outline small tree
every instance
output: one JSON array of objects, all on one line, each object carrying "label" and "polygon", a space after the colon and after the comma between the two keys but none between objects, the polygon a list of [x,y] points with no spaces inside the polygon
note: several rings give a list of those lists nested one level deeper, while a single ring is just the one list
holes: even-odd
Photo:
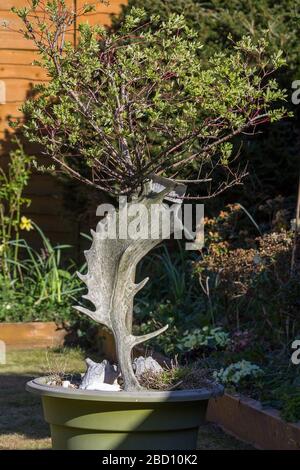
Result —
[{"label": "small tree", "polygon": [[[171,15],[167,21],[162,21],[156,16],[145,22],[144,10],[132,9],[118,32],[110,33],[103,27],[80,24],[78,44],[66,41],[67,34],[79,14],[86,12],[90,7],[76,13],[68,9],[64,0],[43,1],[31,0],[31,9],[14,9],[25,25],[24,34],[36,44],[41,56],[40,64],[46,69],[51,79],[49,83],[38,87],[38,96],[24,104],[26,122],[23,126],[26,135],[31,141],[40,143],[54,162],[56,171],[62,171],[81,182],[115,196],[126,195],[133,201],[142,201],[148,213],[139,215],[138,224],[142,226],[149,223],[148,215],[154,203],[159,204],[163,219],[170,216],[169,207],[163,203],[164,197],[172,191],[181,203],[182,194],[180,185],[188,181],[190,175],[198,168],[198,178],[192,182],[200,185],[202,197],[213,197],[228,187],[241,182],[246,170],[233,172],[230,165],[237,155],[233,150],[232,138],[244,132],[255,132],[257,126],[265,122],[276,121],[284,116],[286,110],[273,104],[285,98],[285,94],[270,77],[271,73],[284,62],[280,52],[267,58],[263,40],[254,45],[248,37],[235,45],[233,52],[214,54],[207,67],[202,65],[202,47],[195,31],[188,27],[183,16]],[[87,299],[94,304],[96,310],[77,308],[95,320],[108,326],[114,333],[119,364],[124,380],[125,391],[141,388],[132,370],[131,351],[134,346],[159,334],[167,328],[139,337],[132,334],[132,311],[134,296],[147,280],[137,285],[134,281],[137,264],[147,252],[161,241],[164,235],[159,228],[157,239],[102,239],[101,232],[109,229],[114,220],[108,214],[93,233],[93,245],[87,253],[88,273],[82,277],[88,288]],[[43,6],[43,16],[36,11]],[[175,224],[169,231],[176,230]]]}]

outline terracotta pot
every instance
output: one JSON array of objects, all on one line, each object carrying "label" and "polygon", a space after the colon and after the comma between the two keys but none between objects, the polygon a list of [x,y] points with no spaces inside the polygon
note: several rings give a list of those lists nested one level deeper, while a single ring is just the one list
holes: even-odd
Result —
[{"label": "terracotta pot", "polygon": [[4,341],[7,349],[19,349],[53,347],[63,346],[67,332],[64,328],[58,327],[55,322],[29,322],[27,323],[0,323],[0,340]]}]

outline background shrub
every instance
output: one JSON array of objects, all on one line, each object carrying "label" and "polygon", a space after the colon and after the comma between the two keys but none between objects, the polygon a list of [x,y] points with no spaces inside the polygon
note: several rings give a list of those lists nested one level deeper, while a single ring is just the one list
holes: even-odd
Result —
[{"label": "background shrub", "polygon": [[[128,14],[134,5],[145,9],[149,17],[154,13],[166,18],[171,12],[181,13],[186,16],[188,24],[196,29],[204,46],[203,60],[208,60],[214,52],[224,49],[230,49],[233,45],[233,41],[239,40],[244,35],[250,36],[255,40],[266,38],[270,52],[276,52],[281,49],[287,61],[287,66],[277,74],[280,83],[289,91],[289,107],[294,110],[298,122],[297,109],[291,103],[292,81],[300,78],[300,57],[298,43],[300,35],[300,0],[280,0],[276,2],[272,0],[211,0],[204,2],[200,0],[129,0],[127,5],[123,5],[121,15],[113,17],[113,28],[118,29],[124,16]],[[275,197],[279,192],[286,195],[293,194],[298,180],[299,162],[298,144],[299,140],[297,125],[291,121],[284,121],[264,129],[263,134],[254,140],[249,136],[243,138],[242,159],[249,162],[249,177],[244,188],[239,188],[231,192],[231,200],[236,200],[237,195],[248,207],[257,205],[268,197]],[[224,202],[224,198],[218,198],[217,205]]]}]

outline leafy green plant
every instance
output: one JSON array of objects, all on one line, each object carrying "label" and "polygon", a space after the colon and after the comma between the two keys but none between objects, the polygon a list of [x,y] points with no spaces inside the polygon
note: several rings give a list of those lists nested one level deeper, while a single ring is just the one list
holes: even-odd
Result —
[{"label": "leafy green plant", "polygon": [[76,278],[75,267],[73,263],[66,269],[62,269],[61,265],[62,261],[62,254],[63,250],[71,249],[71,245],[58,245],[52,246],[51,242],[37,225],[33,223],[34,227],[40,235],[43,247],[40,251],[35,250],[24,240],[18,241],[19,248],[23,249],[25,258],[20,265],[27,278],[31,280],[38,287],[39,293],[36,303],[39,303],[46,299],[60,303],[63,296],[73,297],[75,293],[79,291],[78,282],[74,282]]},{"label": "leafy green plant", "polygon": [[[145,9],[148,19],[153,15],[159,15],[165,19],[172,13],[185,15],[188,25],[193,28],[199,30],[199,34],[204,44],[207,44],[207,57],[220,48],[231,47],[230,34],[236,41],[249,34],[253,39],[257,39],[264,34],[268,39],[269,47],[273,52],[279,49],[287,50],[288,62],[297,77],[300,64],[298,50],[299,20],[299,0],[280,0],[276,2],[269,0],[209,0],[205,2],[198,0],[129,0],[122,7],[121,12],[112,16],[114,30],[119,29],[124,19],[134,7]],[[285,21],[281,21],[284,16]]]},{"label": "leafy green plant", "polygon": [[179,348],[179,340],[192,323],[196,327],[201,327],[209,321],[205,299],[200,295],[197,277],[194,275],[193,264],[198,257],[195,253],[184,251],[178,243],[177,250],[170,250],[164,245],[156,249],[140,263],[137,280],[146,275],[150,277],[152,282],[147,284],[143,290],[137,295],[134,310],[136,320],[135,325],[136,331],[146,333],[156,327],[166,323],[170,326],[163,336],[154,339],[152,344],[166,355],[173,355],[181,352]]},{"label": "leafy green plant", "polygon": [[171,301],[176,303],[181,302],[184,296],[189,295],[189,291],[186,279],[186,262],[187,260],[182,248],[178,243],[179,252],[178,250],[179,255],[174,259],[172,260],[168,251],[165,245],[163,247],[163,254],[154,256],[154,262],[156,257],[161,263],[163,267],[163,271],[166,276],[166,288],[168,291],[168,296]]},{"label": "leafy green plant", "polygon": [[[30,321],[37,320],[41,321],[52,320],[69,322],[72,317],[72,304],[77,298],[78,294],[83,290],[76,273],[75,264],[71,261],[66,265],[62,255],[71,247],[67,245],[52,245],[50,241],[36,224],[32,222],[32,227],[39,233],[43,247],[39,250],[33,249],[25,239],[10,240],[9,244],[14,248],[17,247],[22,259],[17,261],[12,258],[7,257],[7,266],[17,266],[16,275],[7,283],[1,283],[0,296],[0,321]],[[84,264],[80,271],[85,268]]]},{"label": "leafy green plant", "polygon": [[[72,309],[70,303],[82,289],[76,275],[74,263],[70,262],[68,266],[63,268],[62,253],[71,247],[67,245],[59,245],[53,246],[50,241],[36,224],[22,214],[23,206],[30,206],[30,199],[24,197],[24,190],[28,183],[31,171],[32,158],[26,155],[20,143],[16,141],[18,148],[10,153],[10,158],[7,169],[0,168],[0,311],[0,321],[21,321],[46,320],[69,321],[71,316]],[[21,237],[21,233],[30,230],[36,230],[40,236],[42,244],[41,250],[34,250],[25,239]]]},{"label": "leafy green plant", "polygon": [[58,323],[62,323],[69,325],[75,321],[73,309],[68,299],[63,298],[62,302],[58,303],[47,299],[37,305],[36,300],[36,293],[32,289],[32,283],[25,280],[25,284],[15,284],[13,289],[0,289],[0,322],[11,322],[54,321]]},{"label": "leafy green plant", "polygon": [[245,360],[242,361],[232,364],[227,367],[213,373],[214,378],[222,383],[222,384],[232,386],[238,386],[250,380],[262,378],[263,371],[260,367]]},{"label": "leafy green plant", "polygon": [[193,253],[189,253],[183,249],[179,241],[176,245],[176,250],[169,250],[165,244],[155,250],[140,263],[137,275],[138,279],[146,273],[153,278],[153,282],[146,287],[141,294],[143,298],[154,298],[155,292],[159,291],[160,299],[165,299],[170,301],[174,304],[179,304],[186,300],[186,303],[192,302],[195,297],[195,282],[193,282],[193,270],[192,263],[198,257]]},{"label": "leafy green plant", "polygon": [[299,387],[296,389],[288,390],[287,393],[283,394],[281,398],[283,402],[281,410],[281,415],[286,421],[293,422],[298,422],[300,419],[300,392]]},{"label": "leafy green plant", "polygon": [[[266,38],[268,44],[267,48],[270,53],[276,53],[280,48],[284,51],[287,62],[287,66],[277,74],[279,81],[288,91],[290,96],[292,81],[298,79],[300,74],[300,59],[298,41],[300,30],[299,14],[300,10],[300,0],[280,0],[275,2],[271,0],[209,0],[204,2],[200,0],[129,0],[122,7],[121,13],[113,17],[113,30],[118,30],[123,20],[135,6],[144,8],[148,19],[153,15],[159,15],[163,18],[167,18],[171,13],[184,14],[188,25],[196,30],[203,45],[202,61],[207,62],[216,51],[232,49],[233,41],[239,41],[244,35],[249,36],[255,41],[262,37]],[[250,176],[246,181],[244,188],[238,188],[237,194],[244,206],[254,205],[270,196],[274,197],[280,191],[286,194],[290,194],[297,184],[299,163],[296,135],[293,122],[282,122],[273,126],[257,139],[245,137],[241,140],[245,143],[241,147],[241,159],[248,162],[248,168]],[[294,108],[289,98],[290,106]]]},{"label": "leafy green plant", "polygon": [[229,345],[230,340],[228,332],[223,331],[221,327],[215,327],[205,326],[200,329],[194,329],[190,331],[186,331],[181,339],[178,340],[179,349],[189,351],[203,347],[210,349],[222,349]]},{"label": "leafy green plant", "polygon": [[202,251],[200,259],[194,263],[194,271],[198,274],[201,287],[208,278],[211,305],[217,322],[225,322],[231,330],[239,331],[241,327],[248,329],[264,339],[263,345],[267,349],[282,346],[285,350],[299,327],[297,312],[299,308],[299,298],[298,294],[299,278],[298,272],[291,272],[291,264],[294,235],[293,231],[285,228],[288,224],[293,211],[283,210],[278,197],[276,201],[268,200],[266,205],[271,211],[270,223],[261,223],[259,227],[261,231],[267,228],[271,231],[258,236],[257,229],[251,220],[243,215],[240,205],[230,205],[216,216],[210,219],[205,218],[206,246]]},{"label": "leafy green plant", "polygon": [[266,406],[279,409],[282,417],[287,421],[296,422],[300,420],[300,409],[299,405],[300,399],[300,374],[299,367],[292,364],[289,357],[280,351],[275,351],[269,355],[267,363],[264,368],[264,374],[261,387],[257,395],[265,407]]},{"label": "leafy green plant", "polygon": [[[28,230],[32,227],[30,220],[23,216],[21,211],[24,206],[29,206],[31,201],[23,196],[24,188],[27,186],[31,170],[31,165],[32,159],[25,154],[20,142],[16,140],[18,148],[10,153],[10,157],[7,170],[0,167],[0,266],[4,282],[8,283],[16,273],[19,249],[18,243],[13,246],[10,242],[14,237],[18,241],[20,230]],[[11,258],[15,264],[12,267]]]}]

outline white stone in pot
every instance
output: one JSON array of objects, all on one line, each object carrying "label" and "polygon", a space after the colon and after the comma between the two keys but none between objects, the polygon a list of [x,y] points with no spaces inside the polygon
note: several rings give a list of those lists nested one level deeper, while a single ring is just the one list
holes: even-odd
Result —
[{"label": "white stone in pot", "polygon": [[119,390],[119,386],[116,382],[118,375],[116,366],[111,365],[107,360],[103,360],[100,364],[93,361],[88,357],[86,360],[87,368],[87,372],[82,376],[82,381],[79,387],[80,389],[93,390],[102,390],[110,388],[103,388],[103,384],[109,385],[114,390]]},{"label": "white stone in pot", "polygon": [[140,357],[134,359],[133,364],[133,368],[135,372],[136,377],[140,377],[145,371],[151,371],[155,373],[160,373],[163,369],[157,361],[151,356],[149,356],[146,358],[142,356],[138,356]]}]

